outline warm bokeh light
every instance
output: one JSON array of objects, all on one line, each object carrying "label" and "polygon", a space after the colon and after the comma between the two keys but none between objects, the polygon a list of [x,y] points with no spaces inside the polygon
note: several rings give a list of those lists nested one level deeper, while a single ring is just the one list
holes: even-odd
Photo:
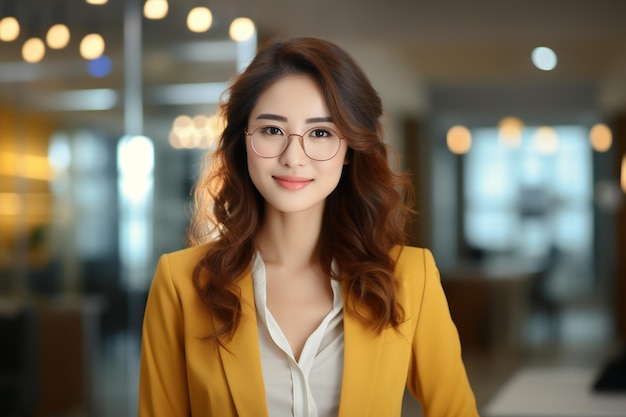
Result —
[{"label": "warm bokeh light", "polygon": [[41,192],[11,193],[13,192],[0,192],[0,217],[4,216],[8,217],[19,216],[24,216],[38,222],[42,220],[47,219],[50,215],[50,194]]},{"label": "warm bokeh light", "polygon": [[532,51],[531,58],[534,65],[539,69],[544,71],[548,71],[552,70],[556,67],[557,63],[557,56],[555,52],[551,49],[547,47],[537,47]]},{"label": "warm bokeh light", "polygon": [[224,120],[216,114],[210,116],[202,115],[197,115],[192,118],[187,115],[178,116],[174,121],[169,136],[169,142],[172,147],[178,149],[206,149],[214,146],[217,142],[224,128]]},{"label": "warm bokeh light", "polygon": [[498,127],[498,138],[501,143],[511,148],[518,149],[521,145],[522,140],[523,122],[519,118],[513,117],[505,117],[499,122]]},{"label": "warm bokeh light", "polygon": [[458,125],[452,127],[448,130],[446,138],[448,147],[451,152],[457,154],[464,154],[468,152],[471,148],[472,140],[471,133],[467,127]]},{"label": "warm bokeh light", "polygon": [[28,179],[48,181],[53,178],[53,172],[47,157],[38,155],[26,154],[25,155],[5,152],[0,154],[0,176],[15,177]]},{"label": "warm bokeh light", "polygon": [[16,18],[9,16],[0,20],[0,40],[7,42],[13,41],[18,38],[20,31],[20,27],[19,23]]},{"label": "warm bokeh light", "polygon": [[36,38],[29,38],[24,44],[22,48],[22,56],[25,61],[31,63],[36,63],[41,61],[45,55],[45,45],[42,39]]},{"label": "warm bokeh light", "polygon": [[172,130],[173,133],[180,137],[187,137],[191,135],[194,129],[193,122],[190,116],[185,115],[181,115],[176,118],[173,123]]},{"label": "warm bokeh light", "polygon": [[224,127],[224,119],[215,114],[208,117],[206,116],[196,116],[194,119],[194,123],[196,127],[200,132],[201,139],[198,145],[199,148],[209,148],[213,146],[218,142]]},{"label": "warm bokeh light", "polygon": [[605,152],[609,150],[612,144],[612,133],[610,128],[605,124],[600,123],[593,126],[590,131],[589,136],[590,142],[593,149],[597,152]]},{"label": "warm bokeh light", "polygon": [[81,40],[80,47],[80,53],[83,58],[88,60],[95,59],[101,56],[104,52],[105,48],[105,44],[104,40],[100,34],[93,33],[87,35]]},{"label": "warm bokeh light", "polygon": [[183,146],[179,137],[172,131],[170,131],[168,137],[168,142],[172,148],[176,149],[180,149],[184,147]]},{"label": "warm bokeh light", "polygon": [[554,154],[557,150],[559,145],[558,136],[556,132],[552,127],[546,126],[542,126],[537,129],[534,135],[533,140],[534,149],[540,153],[545,155]]},{"label": "warm bokeh light", "polygon": [[143,12],[145,17],[149,19],[156,20],[162,19],[166,17],[168,13],[169,9],[169,4],[167,0],[147,0],[144,4]]},{"label": "warm bokeh light", "polygon": [[66,25],[62,24],[56,24],[51,26],[46,35],[46,42],[48,46],[52,49],[61,49],[65,48],[68,44],[70,39],[70,33],[69,29]]},{"label": "warm bokeh light", "polygon": [[255,32],[255,26],[251,19],[243,17],[241,17],[233,20],[229,28],[229,35],[232,40],[237,41],[245,41],[251,39]]},{"label": "warm bokeh light", "polygon": [[205,32],[209,30],[212,24],[213,19],[211,11],[205,7],[194,7],[189,13],[187,17],[187,26],[190,31],[198,33]]},{"label": "warm bokeh light", "polygon": [[86,3],[94,5],[103,5],[107,3],[109,1],[107,0],[86,0]]},{"label": "warm bokeh light", "polygon": [[0,216],[16,216],[23,212],[24,203],[22,196],[16,193],[8,193],[0,193]]}]

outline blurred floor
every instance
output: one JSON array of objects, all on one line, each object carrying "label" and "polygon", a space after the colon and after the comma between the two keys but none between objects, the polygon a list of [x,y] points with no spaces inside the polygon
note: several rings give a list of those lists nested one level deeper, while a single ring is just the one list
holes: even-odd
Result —
[{"label": "blurred floor", "polygon": [[90,417],[137,416],[137,400],[140,351],[140,338],[136,335],[131,336],[121,333],[107,338],[103,343],[101,359],[97,366],[97,377],[94,402],[95,407],[93,413]]},{"label": "blurred floor", "polygon": [[560,313],[552,324],[543,317],[530,317],[525,330],[525,338],[527,345],[517,354],[506,354],[487,356],[479,354],[468,354],[466,361],[467,367],[476,395],[477,401],[481,410],[489,404],[516,372],[522,369],[531,369],[558,370],[576,368],[587,369],[595,369],[598,374],[606,362],[619,352],[620,346],[614,341],[613,322],[604,304],[587,300],[579,302],[572,302],[561,307]]}]

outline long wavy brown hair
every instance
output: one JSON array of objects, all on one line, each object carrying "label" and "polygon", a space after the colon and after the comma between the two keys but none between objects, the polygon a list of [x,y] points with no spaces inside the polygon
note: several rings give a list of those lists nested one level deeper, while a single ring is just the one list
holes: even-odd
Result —
[{"label": "long wavy brown hair", "polygon": [[[248,270],[256,250],[255,239],[261,228],[264,216],[264,200],[251,182],[247,166],[245,133],[249,116],[259,97],[272,83],[289,74],[309,74],[321,87],[332,119],[346,140],[348,146],[347,161],[338,185],[327,198],[318,250],[319,262],[324,272],[333,279],[345,281],[345,310],[378,332],[387,327],[396,327],[404,320],[404,312],[398,300],[398,282],[394,274],[395,261],[390,254],[392,247],[405,244],[405,223],[411,211],[413,192],[408,175],[395,173],[389,165],[389,150],[383,141],[381,121],[382,107],[380,98],[361,69],[347,53],[333,43],[315,38],[296,38],[272,41],[256,55],[247,68],[230,87],[221,108],[225,126],[216,150],[207,156],[207,168],[194,188],[195,208],[188,234],[188,242],[191,246],[207,243],[205,254],[195,267],[193,277],[195,288],[210,313],[220,321],[221,327],[209,337],[221,343],[233,337],[241,318],[241,300],[237,283]],[[340,274],[336,277],[331,268],[333,258],[337,263]]]}]

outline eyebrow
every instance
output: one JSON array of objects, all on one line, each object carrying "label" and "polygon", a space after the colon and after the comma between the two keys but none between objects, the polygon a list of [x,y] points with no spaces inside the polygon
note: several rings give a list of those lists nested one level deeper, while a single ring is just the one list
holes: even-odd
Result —
[{"label": "eyebrow", "polygon": [[[256,119],[259,120],[263,119],[266,120],[274,120],[283,122],[287,122],[289,120],[285,117],[280,115],[270,114],[264,114],[266,113],[258,115]],[[332,122],[332,119],[329,117],[312,117],[314,118],[309,118],[304,121],[307,123],[313,123]]]}]

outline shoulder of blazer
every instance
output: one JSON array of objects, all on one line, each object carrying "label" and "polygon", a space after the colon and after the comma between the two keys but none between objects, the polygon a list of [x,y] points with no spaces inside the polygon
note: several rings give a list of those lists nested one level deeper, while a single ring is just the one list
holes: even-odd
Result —
[{"label": "shoulder of blazer", "polygon": [[392,256],[396,259],[395,274],[401,285],[401,297],[404,307],[411,310],[414,308],[419,309],[421,305],[421,300],[427,284],[427,280],[438,279],[438,273],[432,253],[427,249],[407,246],[394,248]]},{"label": "shoulder of blazer", "polygon": [[165,254],[171,260],[169,261],[174,263],[180,267],[190,267],[193,269],[200,259],[206,254],[207,250],[209,244],[204,244],[200,245],[186,248]]},{"label": "shoulder of blazer", "polygon": [[200,245],[183,249],[161,255],[157,268],[157,275],[159,270],[167,276],[176,291],[182,302],[188,302],[195,299],[197,293],[192,278],[194,270],[207,251],[207,245]]},{"label": "shoulder of blazer", "polygon": [[192,275],[194,270],[198,263],[206,253],[208,244],[204,244],[195,246],[164,254],[161,257],[160,261],[166,260],[165,264],[169,269],[173,280],[178,281],[184,277],[184,279],[190,278]]},{"label": "shoulder of blazer", "polygon": [[396,275],[401,279],[407,274],[426,274],[432,271],[435,267],[433,256],[428,249],[408,246],[396,246],[390,253],[396,263],[395,268]]}]

